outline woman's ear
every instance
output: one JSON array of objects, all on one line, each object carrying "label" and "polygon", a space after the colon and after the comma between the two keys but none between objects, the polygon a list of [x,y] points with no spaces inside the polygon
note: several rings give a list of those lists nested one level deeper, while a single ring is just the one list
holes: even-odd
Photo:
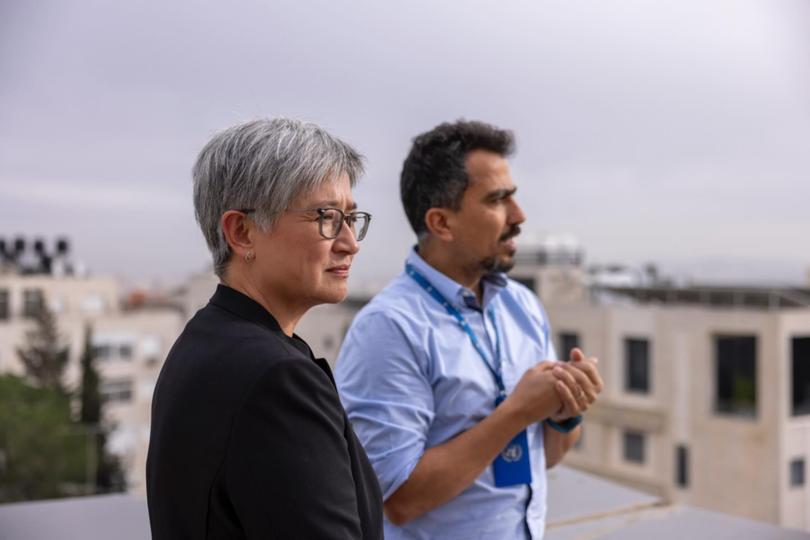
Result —
[{"label": "woman's ear", "polygon": [[228,210],[222,216],[220,222],[221,229],[226,240],[232,252],[239,258],[245,258],[250,252],[252,258],[254,252],[253,237],[255,225],[244,213],[236,210]]},{"label": "woman's ear", "polygon": [[453,231],[454,217],[454,213],[451,209],[435,207],[429,209],[425,215],[425,224],[431,235],[448,243],[454,239]]}]

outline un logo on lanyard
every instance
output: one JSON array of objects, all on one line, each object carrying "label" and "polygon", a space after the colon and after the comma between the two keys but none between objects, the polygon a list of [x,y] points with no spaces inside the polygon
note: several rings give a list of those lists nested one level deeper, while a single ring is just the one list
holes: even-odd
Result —
[{"label": "un logo on lanyard", "polygon": [[519,461],[522,457],[523,453],[523,450],[520,444],[515,443],[508,446],[502,451],[501,455],[504,461],[510,463]]}]

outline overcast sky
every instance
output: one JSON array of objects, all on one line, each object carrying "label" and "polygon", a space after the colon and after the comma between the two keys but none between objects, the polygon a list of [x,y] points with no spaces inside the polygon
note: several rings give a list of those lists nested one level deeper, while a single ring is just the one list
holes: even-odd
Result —
[{"label": "overcast sky", "polygon": [[372,228],[353,269],[353,283],[383,282],[399,271],[412,237],[398,199],[398,173],[412,137],[438,123],[463,117],[514,129],[519,144],[512,170],[527,217],[524,232],[574,234],[584,247],[588,263],[659,263],[664,272],[707,280],[801,282],[810,263],[810,2],[799,0],[556,1],[468,2],[401,1],[397,2],[116,2],[96,0],[0,0],[0,236],[70,236],[76,254],[96,273],[113,273],[132,282],[175,282],[209,265],[209,255],[192,214],[190,169],[197,152],[215,131],[255,117],[283,115],[315,121],[354,145],[367,157],[367,174],[355,193],[360,206],[374,214]]}]

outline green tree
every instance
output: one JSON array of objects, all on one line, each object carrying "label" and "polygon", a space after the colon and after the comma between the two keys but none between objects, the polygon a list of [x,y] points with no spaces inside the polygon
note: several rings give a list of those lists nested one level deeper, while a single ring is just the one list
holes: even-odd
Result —
[{"label": "green tree", "polygon": [[100,390],[100,378],[97,370],[95,366],[95,350],[92,344],[92,328],[88,325],[85,329],[83,352],[81,358],[81,374],[82,378],[80,392],[80,420],[81,424],[96,425],[100,424],[102,408]]},{"label": "green tree", "polygon": [[69,357],[69,348],[62,344],[55,318],[52,312],[47,307],[43,306],[35,312],[34,327],[25,333],[25,346],[17,348],[17,353],[24,366],[26,374],[39,387],[54,388],[64,392],[63,376]]},{"label": "green tree", "polygon": [[71,420],[70,399],[60,388],[30,386],[23,378],[12,375],[2,375],[0,379],[0,502],[5,502],[60,497],[77,493],[87,474],[87,439],[84,432]]},{"label": "green tree", "polygon": [[89,437],[93,438],[94,476],[94,491],[106,493],[125,490],[125,478],[120,461],[115,455],[107,452],[106,447],[109,427],[103,424],[103,402],[100,390],[100,377],[95,365],[96,354],[92,342],[92,328],[88,325],[85,329],[84,344],[81,359],[80,422],[86,429]]}]

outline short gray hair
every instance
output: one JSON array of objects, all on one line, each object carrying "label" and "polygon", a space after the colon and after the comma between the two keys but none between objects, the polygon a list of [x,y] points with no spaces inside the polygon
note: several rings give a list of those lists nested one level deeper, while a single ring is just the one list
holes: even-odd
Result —
[{"label": "short gray hair", "polygon": [[328,133],[318,125],[285,118],[260,119],[232,127],[215,135],[201,151],[193,168],[195,214],[214,259],[214,271],[221,278],[224,274],[231,252],[220,226],[221,215],[228,210],[255,209],[254,219],[263,230],[269,231],[295,198],[337,179],[344,174],[348,175],[352,188],[363,171],[362,156],[351,146]]}]

